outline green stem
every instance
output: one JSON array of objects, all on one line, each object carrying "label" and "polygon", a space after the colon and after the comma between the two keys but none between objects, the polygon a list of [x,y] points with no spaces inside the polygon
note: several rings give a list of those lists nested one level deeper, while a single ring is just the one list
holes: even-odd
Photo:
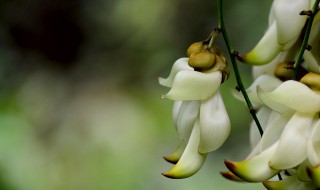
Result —
[{"label": "green stem", "polygon": [[224,23],[222,7],[222,0],[218,0],[218,29],[221,30],[224,40],[226,44],[231,61],[234,71],[237,82],[237,86],[243,95],[248,108],[258,128],[259,132],[262,137],[263,133],[263,130],[259,121],[255,113],[255,111],[249,98],[247,94],[241,79],[240,73],[237,65],[236,58],[237,55],[233,48],[233,47],[229,39]]},{"label": "green stem", "polygon": [[312,11],[310,15],[308,15],[309,17],[307,20],[307,25],[303,40],[299,53],[294,65],[295,70],[294,68],[293,80],[297,80],[298,76],[299,69],[302,62],[302,58],[305,51],[308,45],[308,42],[312,26],[315,15],[317,11],[317,10],[320,0],[315,0],[311,11]]}]

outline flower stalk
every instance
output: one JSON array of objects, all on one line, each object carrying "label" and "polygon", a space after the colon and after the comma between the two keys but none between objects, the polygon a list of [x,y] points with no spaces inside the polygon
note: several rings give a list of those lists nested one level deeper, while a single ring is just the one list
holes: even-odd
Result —
[{"label": "flower stalk", "polygon": [[299,53],[294,65],[295,70],[294,68],[293,80],[297,80],[298,76],[298,72],[300,67],[305,50],[311,50],[312,47],[308,45],[308,42],[312,26],[315,15],[318,10],[318,7],[320,0],[315,0],[315,1],[313,5],[312,10],[308,11],[303,11],[299,14],[302,16],[306,16],[310,17],[307,20],[307,25],[303,40]]},{"label": "flower stalk", "polygon": [[258,129],[261,136],[263,135],[263,130],[259,121],[256,115],[256,111],[253,107],[248,95],[244,87],[237,64],[236,58],[238,54],[234,49],[229,39],[228,34],[225,27],[223,16],[222,4],[222,0],[218,0],[218,28],[217,30],[221,31],[222,34],[231,60],[237,83],[237,90],[241,91],[243,95],[248,108],[250,113],[252,116],[256,124]]}]

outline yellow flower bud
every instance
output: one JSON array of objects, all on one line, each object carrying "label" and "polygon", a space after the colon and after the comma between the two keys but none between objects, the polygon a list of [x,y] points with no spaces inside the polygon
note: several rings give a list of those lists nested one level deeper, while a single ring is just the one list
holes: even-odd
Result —
[{"label": "yellow flower bud", "polygon": [[311,72],[309,72],[309,73],[305,75],[305,76],[301,78],[300,82],[306,85],[311,88],[311,89],[320,93],[320,74],[315,73]]},{"label": "yellow flower bud", "polygon": [[204,49],[203,44],[203,42],[197,42],[192,44],[191,44],[187,50],[187,56],[190,57],[193,53],[197,53],[203,50]]},{"label": "yellow flower bud", "polygon": [[215,55],[213,53],[206,51],[201,51],[203,52],[199,52],[191,54],[191,55],[188,62],[189,66],[195,68],[197,70],[204,70],[208,69],[214,65],[215,61]]}]

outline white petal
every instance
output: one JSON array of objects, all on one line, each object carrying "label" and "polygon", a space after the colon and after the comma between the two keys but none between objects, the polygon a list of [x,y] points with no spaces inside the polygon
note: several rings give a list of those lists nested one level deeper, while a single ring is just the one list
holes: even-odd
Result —
[{"label": "white petal", "polygon": [[172,116],[174,124],[175,127],[177,128],[178,117],[180,108],[182,103],[182,101],[174,101],[173,106]]},{"label": "white petal", "polygon": [[260,145],[261,141],[260,141],[254,146],[256,147],[253,147],[251,151],[247,156],[245,160],[248,160],[255,156],[256,156],[261,153],[260,149]]},{"label": "white petal", "polygon": [[[271,116],[271,110],[268,108],[264,106],[257,111],[256,115],[264,131],[267,126],[267,124],[270,114]],[[256,121],[252,121],[250,127],[250,143],[252,148],[256,146],[261,139],[261,136],[257,126],[255,122]]]},{"label": "white petal", "polygon": [[169,171],[162,174],[165,176],[171,178],[186,178],[191,176],[198,172],[202,166],[206,158],[207,154],[199,154],[198,151],[198,146],[200,139],[200,131],[199,122],[197,121],[194,126],[192,132],[191,136],[189,140],[186,148],[177,164]]},{"label": "white petal", "polygon": [[274,5],[274,1],[271,6],[268,19],[268,23],[269,27],[275,22],[274,7],[273,3]]},{"label": "white petal", "polygon": [[286,107],[297,111],[302,112],[312,113],[320,111],[320,95],[314,92],[307,86],[297,81],[290,80],[283,83],[277,88],[271,92],[264,92],[260,89],[258,89],[258,94],[261,100],[268,106],[272,109],[280,112],[287,111]]},{"label": "white petal", "polygon": [[274,153],[277,147],[278,143],[275,143],[275,144],[259,154],[247,160],[239,162],[235,162],[225,161],[225,163],[229,170],[235,174],[239,177],[247,181],[252,182],[259,182],[264,181],[269,179],[281,171],[269,168],[268,162]]},{"label": "white petal", "polygon": [[277,40],[280,45],[284,45],[290,41],[296,38],[297,39],[301,31],[305,24],[307,17],[308,16],[301,16],[300,13],[303,10],[308,10],[309,8],[309,1],[307,0],[275,0],[274,3],[274,13],[276,21],[277,29]]},{"label": "white petal", "polygon": [[279,144],[276,151],[272,157],[269,164],[271,168],[278,169],[285,169],[292,168],[296,166],[302,162],[307,158],[307,140],[308,140],[312,124],[315,114],[305,113],[296,112],[291,118],[285,127],[281,135],[280,139]]},{"label": "white petal", "polygon": [[[272,76],[266,75],[262,75],[255,79],[255,80],[246,91],[249,97],[251,102],[256,104],[258,105],[263,104],[258,96],[257,91],[256,89],[258,85],[259,86],[264,90],[267,91],[271,91],[277,88],[277,87],[283,82],[278,79]],[[243,101],[243,102],[245,101],[243,96],[241,92],[237,91],[233,91],[233,95],[238,99]]]},{"label": "white petal", "polygon": [[162,97],[167,98],[173,100],[201,100],[206,99],[210,97],[214,94],[215,94],[221,84],[222,76],[221,72],[203,73],[195,71],[189,71],[183,70],[185,71],[180,71],[176,76],[174,80],[173,85],[170,91],[165,95]]},{"label": "white petal", "polygon": [[229,135],[230,131],[230,122],[228,114],[226,110],[221,96],[218,91],[213,97],[207,100],[202,101],[200,108],[200,135],[199,152],[202,154],[210,152],[215,150],[221,146],[225,141]]},{"label": "white petal", "polygon": [[305,64],[307,69],[309,70],[307,71],[313,71],[311,72],[319,73],[320,71],[320,67],[317,60],[316,59],[312,53],[313,52],[307,51],[305,51],[303,56],[305,60],[304,64]]},{"label": "white petal", "polygon": [[188,58],[180,58],[174,63],[170,73],[168,77],[166,79],[164,78],[159,78],[159,83],[164,86],[168,87],[172,87],[173,81],[175,76],[179,71],[186,70],[194,70],[193,68],[188,65]]},{"label": "white petal", "polygon": [[247,91],[250,98],[253,102],[261,103],[259,96],[258,98],[257,90],[256,90],[258,85],[259,86],[265,91],[271,91],[277,88],[282,82],[282,81],[272,76],[267,75],[263,75],[259,77],[254,81],[254,82],[248,89]]},{"label": "white petal", "polygon": [[200,102],[201,101],[183,101],[180,107],[179,113],[177,121],[177,129],[179,136],[182,141],[183,142],[187,142],[189,138],[193,127],[197,118],[199,112]]},{"label": "white petal", "polygon": [[262,151],[274,144],[275,142],[279,140],[283,130],[289,120],[293,114],[294,113],[288,112],[287,112],[280,115],[278,113],[278,116],[274,118],[272,122],[271,121],[267,127],[261,140],[261,151]]},{"label": "white petal", "polygon": [[308,159],[312,166],[315,166],[320,164],[320,121],[318,118],[318,120],[315,124],[313,131],[309,140],[308,141],[308,145],[307,149],[308,155]]},{"label": "white petal", "polygon": [[175,148],[174,152],[167,156],[162,157],[167,161],[171,163],[176,164],[178,162],[182,155],[186,147],[186,143],[180,143],[176,149]]},{"label": "white petal", "polygon": [[264,36],[263,37],[254,48],[254,49],[249,52],[249,53],[242,56],[244,62],[253,65],[262,65],[266,64],[275,58],[282,48],[278,43],[277,40],[277,29],[275,21],[268,29]]}]

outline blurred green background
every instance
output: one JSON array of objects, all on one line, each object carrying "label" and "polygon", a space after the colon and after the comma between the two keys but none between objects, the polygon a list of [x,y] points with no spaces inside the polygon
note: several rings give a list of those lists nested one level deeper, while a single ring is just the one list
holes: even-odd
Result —
[{"label": "blurred green background", "polygon": [[[233,72],[227,82],[222,87],[222,94],[232,122],[232,133],[224,145],[218,150],[210,154],[202,169],[193,177],[182,180],[174,180],[163,177],[160,173],[168,170],[173,166],[163,160],[162,156],[171,153],[179,142],[171,120],[171,100],[160,100],[160,94],[166,93],[168,89],[158,86],[158,76],[167,77],[175,59],[185,56],[186,49],[191,43],[205,39],[217,25],[216,0],[116,0],[94,0],[90,1],[78,0],[2,0],[0,6],[0,189],[13,190],[148,190],[237,189],[264,189],[260,184],[241,184],[228,181],[221,177],[219,172],[226,170],[222,160],[242,160],[249,151],[248,129],[250,118],[245,106],[230,95],[230,89],[236,86]],[[249,51],[259,39],[267,26],[268,11],[272,1],[244,0],[240,1],[224,0],[225,22],[235,48],[243,53]],[[251,79],[249,67],[239,63],[245,85],[249,86]],[[224,42],[219,38],[216,43],[225,50]]]}]

